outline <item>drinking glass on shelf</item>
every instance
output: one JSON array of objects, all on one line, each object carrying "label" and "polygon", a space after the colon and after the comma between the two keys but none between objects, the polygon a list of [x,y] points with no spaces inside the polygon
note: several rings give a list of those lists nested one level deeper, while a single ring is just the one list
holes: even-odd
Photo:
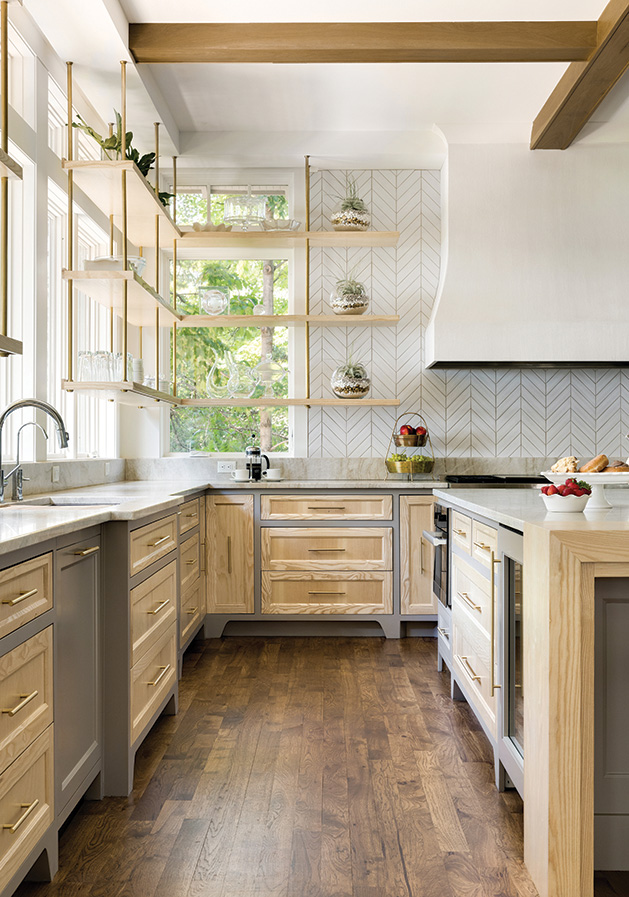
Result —
[{"label": "drinking glass on shelf", "polygon": [[113,380],[113,357],[109,351],[99,350],[94,353],[94,379],[101,382],[107,382]]},{"label": "drinking glass on shelf", "polygon": [[78,354],[78,374],[77,379],[80,381],[89,382],[94,380],[94,376],[93,353],[90,351],[80,351]]},{"label": "drinking glass on shelf", "polygon": [[127,355],[127,370],[123,371],[123,358],[122,353],[116,353],[113,359],[114,367],[114,375],[113,379],[117,381],[128,380],[132,380],[133,357],[129,352]]}]

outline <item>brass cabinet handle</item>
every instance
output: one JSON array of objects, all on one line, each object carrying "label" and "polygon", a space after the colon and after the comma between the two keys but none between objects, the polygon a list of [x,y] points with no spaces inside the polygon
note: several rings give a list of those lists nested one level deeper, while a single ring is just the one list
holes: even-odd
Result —
[{"label": "brass cabinet handle", "polygon": [[186,565],[192,566],[192,565],[196,564],[196,559],[191,559],[186,561]]},{"label": "brass cabinet handle", "polygon": [[169,541],[171,537],[168,535],[165,536],[158,539],[153,543],[149,543],[149,547],[156,547],[165,542]]},{"label": "brass cabinet handle", "polygon": [[460,536],[467,536],[467,531],[462,530],[458,529],[453,529],[454,533]]},{"label": "brass cabinet handle", "polygon": [[201,556],[201,561],[200,572],[206,572],[205,561],[205,556],[206,542],[201,540],[200,546]]},{"label": "brass cabinet handle", "polygon": [[31,694],[27,695],[21,694],[20,697],[22,699],[14,708],[10,709],[3,709],[1,714],[7,714],[11,717],[13,717],[28,704],[39,694],[38,690],[34,690]]},{"label": "brass cabinet handle", "polygon": [[462,599],[471,607],[478,612],[482,612],[482,607],[474,603],[466,592],[457,592],[457,596]]},{"label": "brass cabinet handle", "polygon": [[95,553],[100,550],[100,546],[95,546],[81,550],[78,550],[73,552],[74,555],[84,557]]},{"label": "brass cabinet handle", "polygon": [[500,559],[495,558],[493,551],[491,551],[490,567],[491,567],[490,587],[491,591],[491,606],[490,661],[491,696],[493,697],[496,689],[501,688],[501,685],[494,683],[495,654],[495,565],[501,563]]},{"label": "brass cabinet handle", "polygon": [[188,513],[184,516],[186,516],[186,518],[193,518],[197,516],[195,513]]},{"label": "brass cabinet handle", "polygon": [[492,551],[491,547],[481,542],[474,542],[474,547],[478,548],[478,549],[490,552]]},{"label": "brass cabinet handle", "polygon": [[190,615],[194,615],[197,611],[197,607],[194,607],[194,608],[187,610],[187,614]]},{"label": "brass cabinet handle", "polygon": [[335,596],[339,596],[346,595],[346,591],[323,591],[313,590],[308,592],[309,595],[320,595]]},{"label": "brass cabinet handle", "polygon": [[148,683],[148,685],[153,686],[157,686],[159,683],[171,668],[171,664],[166,664],[168,665],[159,667],[161,671],[160,673],[154,681]]},{"label": "brass cabinet handle", "polygon": [[3,605],[15,606],[22,601],[34,596],[38,593],[38,589],[35,588],[28,591],[20,594],[12,599],[4,599],[2,602]]},{"label": "brass cabinet handle", "polygon": [[24,809],[24,813],[20,817],[14,824],[3,824],[1,829],[10,831],[12,834],[16,832],[26,820],[33,811],[39,804],[39,799],[35,799],[31,804],[24,803],[20,804],[20,809]]},{"label": "brass cabinet handle", "polygon": [[308,548],[308,552],[345,552],[347,548]]},{"label": "brass cabinet handle", "polygon": [[166,599],[160,603],[154,610],[148,611],[148,615],[154,615],[158,614],[162,610],[169,604],[171,599]]},{"label": "brass cabinet handle", "polygon": [[468,660],[467,656],[456,655],[459,660],[463,662],[464,668],[470,677],[474,681],[481,682],[481,677],[476,674],[470,664]]},{"label": "brass cabinet handle", "polygon": [[338,506],[340,507],[332,506],[308,506],[308,510],[338,510],[340,511],[345,510],[345,506]]},{"label": "brass cabinet handle", "polygon": [[232,559],[231,540],[231,536],[227,536],[227,558],[228,574],[232,574]]},{"label": "brass cabinet handle", "polygon": [[440,627],[438,627],[438,631],[445,639],[449,641],[450,639],[449,632],[446,630]]},{"label": "brass cabinet handle", "polygon": [[424,540],[422,536],[420,539],[420,574],[424,574]]}]

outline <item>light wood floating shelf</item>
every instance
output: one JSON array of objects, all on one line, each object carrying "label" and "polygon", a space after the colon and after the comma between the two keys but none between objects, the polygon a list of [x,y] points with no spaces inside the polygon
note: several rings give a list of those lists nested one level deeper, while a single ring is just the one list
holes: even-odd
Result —
[{"label": "light wood floating shelf", "polygon": [[23,347],[22,342],[7,336],[0,335],[0,355],[21,355],[23,352]]},{"label": "light wood floating shelf", "polygon": [[136,246],[153,246],[155,242],[155,215],[160,217],[160,242],[165,243],[180,237],[180,231],[172,220],[167,210],[157,198],[153,188],[140,172],[136,164],[132,160],[70,161],[64,159],[62,163],[64,170],[74,172],[74,185],[82,190],[99,208],[107,216],[113,215],[116,226],[121,227],[122,217],[122,196],[121,175],[123,171],[127,171],[127,203],[128,239]]},{"label": "light wood floating shelf", "polygon": [[396,325],[399,321],[399,315],[384,316],[376,315],[319,315],[288,314],[284,315],[221,315],[215,316],[193,315],[181,315],[179,325],[183,327],[273,327],[296,326],[308,323],[313,326],[383,326]]},{"label": "light wood floating shelf", "polygon": [[91,382],[62,380],[62,388],[67,391],[75,391],[124,404],[142,407],[148,407],[162,403],[186,407],[284,407],[299,406],[303,407],[338,406],[352,407],[363,406],[398,406],[401,401],[394,399],[358,399],[300,398],[293,399],[269,397],[246,399],[225,399],[183,398],[174,396],[131,381]]},{"label": "light wood floating shelf", "polygon": [[63,268],[62,275],[64,281],[72,280],[77,289],[107,308],[112,308],[121,318],[123,314],[123,285],[126,280],[128,287],[128,323],[138,326],[155,326],[155,309],[160,308],[160,326],[169,327],[181,318],[169,303],[162,297],[147,283],[133,271],[112,270],[112,271],[79,270],[69,271]]},{"label": "light wood floating shelf", "polygon": [[400,232],[362,231],[258,231],[204,232],[192,231],[183,234],[180,245],[181,248],[217,248],[270,246],[277,243],[279,247],[302,245],[309,239],[311,247],[396,247]]},{"label": "light wood floating shelf", "polygon": [[16,180],[22,180],[23,176],[23,170],[21,166],[7,154],[4,150],[0,149],[0,177],[7,177]]}]

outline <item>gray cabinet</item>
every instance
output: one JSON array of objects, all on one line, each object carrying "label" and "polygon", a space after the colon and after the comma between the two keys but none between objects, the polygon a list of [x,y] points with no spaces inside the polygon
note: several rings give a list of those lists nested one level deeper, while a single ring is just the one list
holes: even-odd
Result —
[{"label": "gray cabinet", "polygon": [[98,531],[64,547],[59,547],[56,553],[56,579],[55,602],[56,606],[55,645],[55,799],[57,822],[62,823],[100,773],[101,755],[100,625],[99,620],[100,572],[100,535]]}]

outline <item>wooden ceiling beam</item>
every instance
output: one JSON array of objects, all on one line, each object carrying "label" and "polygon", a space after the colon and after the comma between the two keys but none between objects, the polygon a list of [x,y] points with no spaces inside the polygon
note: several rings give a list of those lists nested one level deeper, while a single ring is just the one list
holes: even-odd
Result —
[{"label": "wooden ceiling beam", "polygon": [[478,22],[316,23],[144,23],[129,25],[129,48],[137,63],[344,63],[463,62],[531,62],[587,60],[597,46],[597,22]]},{"label": "wooden ceiling beam", "polygon": [[597,26],[597,48],[586,62],[572,62],[533,122],[530,149],[566,149],[575,139],[603,99],[622,75],[629,64],[629,0],[611,0],[603,12]]}]

